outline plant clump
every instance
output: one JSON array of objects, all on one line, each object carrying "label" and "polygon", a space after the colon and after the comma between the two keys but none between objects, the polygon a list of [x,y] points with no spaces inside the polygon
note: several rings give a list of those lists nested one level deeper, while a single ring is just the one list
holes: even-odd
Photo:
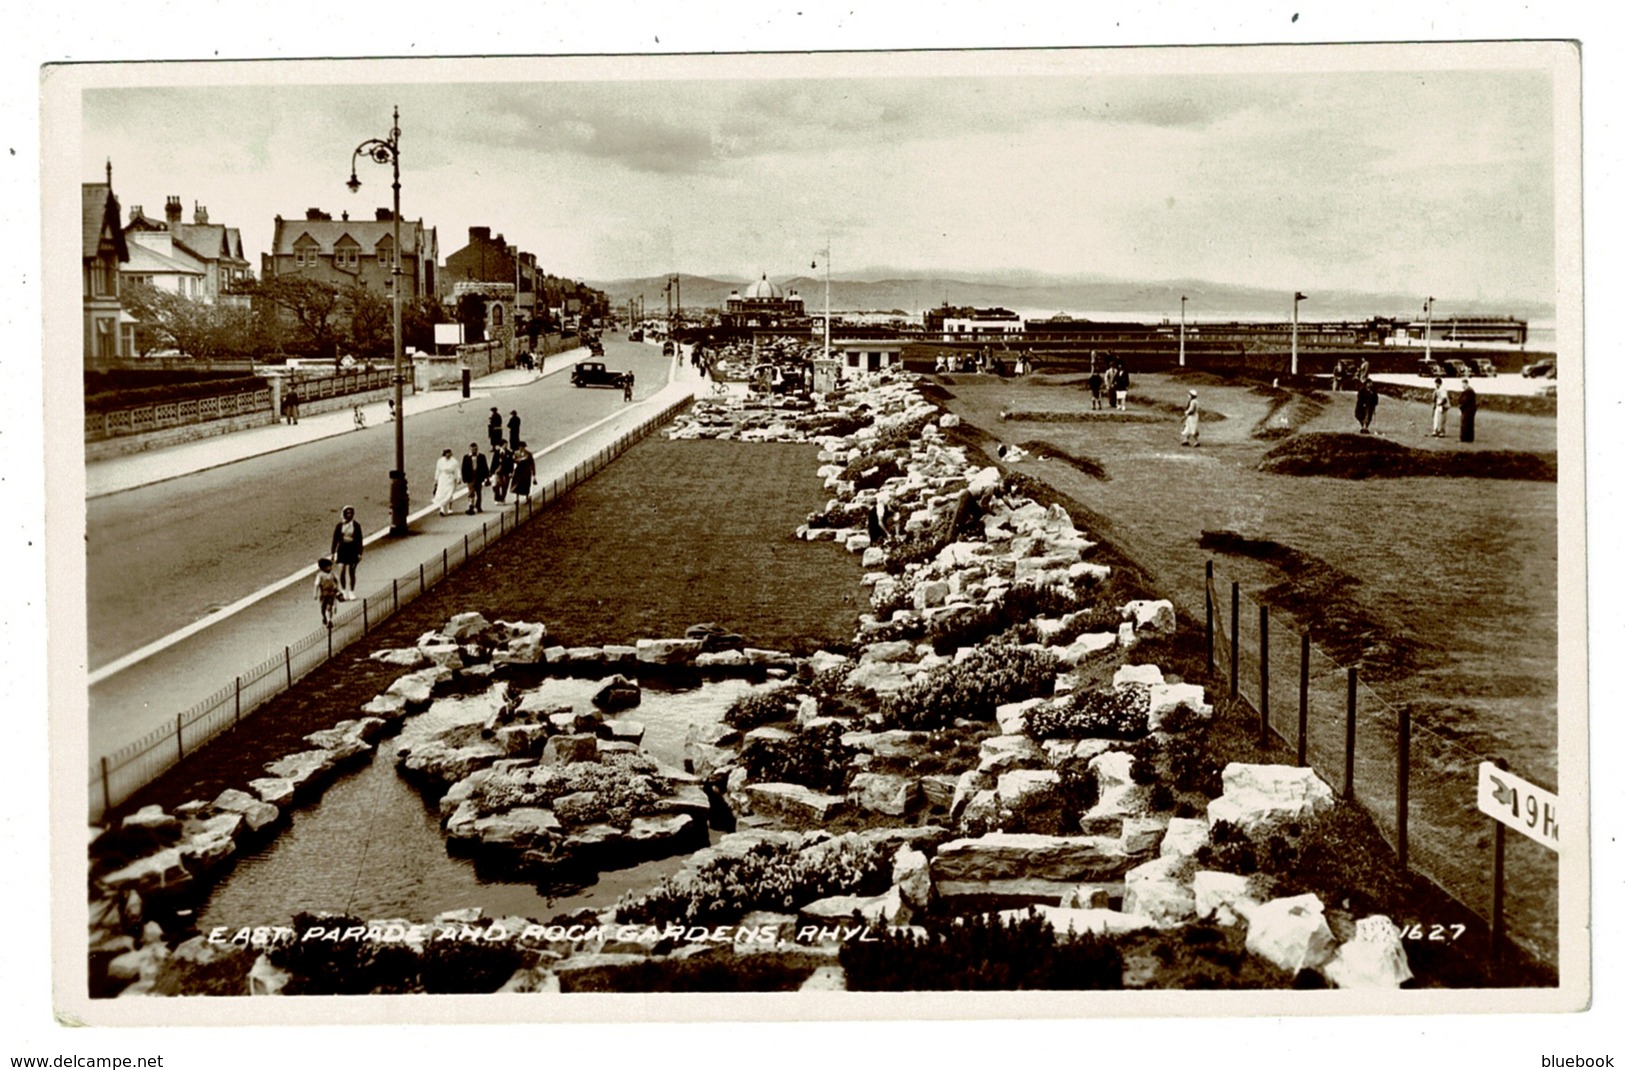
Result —
[{"label": "plant clump", "polygon": [[744,732],[763,725],[793,719],[797,711],[797,700],[793,690],[786,688],[776,688],[769,690],[754,690],[742,695],[733,702],[724,714],[723,719],[727,724]]},{"label": "plant clump", "polygon": [[1075,692],[1066,702],[1031,710],[1027,718],[1028,733],[1036,739],[1088,739],[1092,738],[1137,739],[1148,733],[1149,692],[1140,686]]},{"label": "plant clump", "polygon": [[[668,791],[661,779],[622,765],[593,762],[583,762],[554,766],[533,766],[491,773],[474,793],[477,804],[488,813],[523,807],[552,807],[559,820],[567,824],[626,824],[634,817],[649,814]],[[568,803],[558,805],[565,797],[572,797]]]},{"label": "plant clump", "polygon": [[1051,923],[1031,913],[1009,921],[996,916],[970,916],[917,933],[907,929],[883,929],[873,941],[851,941],[841,945],[840,960],[851,991],[1031,990],[1113,990],[1122,988],[1123,958],[1113,945],[1096,936],[1075,936],[1059,941]]},{"label": "plant clump", "polygon": [[961,719],[985,721],[993,719],[996,706],[1047,694],[1059,670],[1059,661],[1047,650],[1001,643],[993,643],[976,649],[962,661],[932,669],[907,687],[886,697],[880,710],[887,727],[917,730],[940,728]]},{"label": "plant clump", "polygon": [[752,781],[798,784],[822,792],[839,792],[845,789],[849,764],[857,752],[842,743],[843,727],[840,723],[828,723],[807,728],[787,739],[755,739],[746,745],[739,759]]}]

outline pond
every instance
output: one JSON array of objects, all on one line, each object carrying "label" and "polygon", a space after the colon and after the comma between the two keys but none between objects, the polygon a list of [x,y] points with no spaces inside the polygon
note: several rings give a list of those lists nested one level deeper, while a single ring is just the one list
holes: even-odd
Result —
[{"label": "pond", "polygon": [[[337,911],[364,919],[404,918],[423,923],[445,911],[477,906],[492,916],[522,916],[542,919],[583,908],[606,909],[626,890],[649,888],[680,868],[685,856],[673,856],[606,873],[586,888],[540,888],[530,883],[503,881],[477,872],[471,860],[448,855],[434,805],[398,775],[394,764],[397,749],[456,724],[482,721],[492,714],[499,699],[494,689],[481,694],[437,699],[426,712],[406,719],[399,735],[382,740],[372,759],[331,783],[320,799],[294,811],[282,832],[255,852],[245,852],[197,912],[198,929],[288,924],[297,912]],[[733,700],[752,687],[748,681],[729,679],[671,691],[645,685],[641,705],[620,715],[645,725],[644,750],[667,767],[682,769],[684,737],[690,724],[717,723]],[[602,680],[550,678],[538,690],[548,702],[586,708]]]}]

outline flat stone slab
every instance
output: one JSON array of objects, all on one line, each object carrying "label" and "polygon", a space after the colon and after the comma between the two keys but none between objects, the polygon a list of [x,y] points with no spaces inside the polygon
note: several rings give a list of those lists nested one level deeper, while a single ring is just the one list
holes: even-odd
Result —
[{"label": "flat stone slab", "polygon": [[1124,851],[1120,838],[1082,836],[1070,837],[1020,833],[992,833],[978,838],[953,840],[938,847],[931,872],[935,881],[972,881],[1034,879],[1069,882],[1107,880],[1119,877],[1136,861]]}]

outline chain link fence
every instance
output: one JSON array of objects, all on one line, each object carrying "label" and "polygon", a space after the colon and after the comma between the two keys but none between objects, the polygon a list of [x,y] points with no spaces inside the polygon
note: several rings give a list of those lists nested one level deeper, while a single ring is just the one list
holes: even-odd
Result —
[{"label": "chain link fence", "polygon": [[402,606],[409,603],[583,481],[597,473],[620,454],[668,422],[692,401],[685,397],[660,411],[548,484],[541,485],[513,514],[498,513],[495,531],[488,522],[402,576],[395,577],[388,586],[354,602],[340,603],[332,628],[318,628],[223,684],[218,690],[139,739],[91,762],[89,781],[90,820],[94,822],[184,758],[252,715],[254,711],[366,634]]}]

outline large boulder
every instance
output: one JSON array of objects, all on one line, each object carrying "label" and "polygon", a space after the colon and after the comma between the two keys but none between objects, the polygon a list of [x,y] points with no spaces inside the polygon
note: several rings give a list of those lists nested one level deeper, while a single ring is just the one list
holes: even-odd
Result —
[{"label": "large boulder", "polygon": [[776,818],[796,824],[809,823],[822,824],[846,807],[845,797],[820,793],[800,785],[784,783],[747,784],[745,791],[752,813]]},{"label": "large boulder", "polygon": [[156,893],[170,893],[189,886],[193,878],[184,863],[181,848],[172,847],[139,859],[120,869],[99,878],[99,883],[110,891],[119,892],[135,891],[148,898]]},{"label": "large boulder", "polygon": [[280,815],[278,808],[237,789],[226,789],[210,805],[215,811],[240,815],[245,828],[250,833],[258,831],[275,822]]},{"label": "large boulder", "polygon": [[1249,880],[1246,876],[1216,871],[1205,870],[1196,872],[1191,879],[1197,917],[1204,920],[1215,919],[1222,924],[1235,924],[1238,919],[1257,905],[1249,893]]},{"label": "large boulder", "polygon": [[397,678],[386,691],[387,694],[399,695],[410,709],[425,707],[430,702],[437,673],[433,670],[420,670]]},{"label": "large boulder", "polygon": [[1077,836],[1073,837],[1020,833],[991,833],[977,838],[954,840],[940,845],[932,864],[933,881],[978,881],[1024,878],[1066,882],[1108,880],[1123,876],[1132,862],[1117,838]]},{"label": "large boulder", "polygon": [[1060,783],[1060,773],[1052,769],[1020,769],[998,774],[996,791],[999,802],[1002,807],[1014,810],[1027,802],[1031,798],[1057,789]]},{"label": "large boulder", "polygon": [[1176,627],[1175,610],[1170,600],[1140,600],[1129,602],[1122,607],[1121,614],[1122,620],[1132,624],[1136,633],[1140,635],[1173,635]]},{"label": "large boulder", "polygon": [[456,642],[475,639],[485,634],[492,626],[479,612],[465,612],[452,617],[441,631],[444,636]]},{"label": "large boulder", "polygon": [[1251,908],[1246,915],[1248,923],[1246,946],[1248,951],[1265,959],[1282,969],[1294,973],[1307,968],[1317,968],[1325,964],[1334,954],[1336,943],[1325,917],[1323,905],[1317,896],[1308,894],[1273,900]]},{"label": "large boulder", "polygon": [[1048,763],[1043,752],[1032,739],[1024,735],[1002,735],[988,738],[981,743],[978,771],[995,776],[1010,770],[1028,768],[1033,769],[1046,767]]},{"label": "large boulder", "polygon": [[1133,685],[1142,685],[1148,687],[1165,683],[1161,668],[1153,664],[1130,665],[1126,664],[1119,667],[1114,674],[1113,686],[1120,689]]},{"label": "large boulder", "polygon": [[691,665],[703,649],[704,641],[699,639],[639,639],[636,644],[638,661],[645,664],[658,665]]},{"label": "large boulder", "polygon": [[1181,856],[1194,857],[1201,848],[1209,843],[1209,824],[1202,818],[1182,818],[1174,817],[1169,820],[1165,836],[1161,839],[1160,852],[1162,856]]},{"label": "large boulder", "polygon": [[1016,702],[1001,704],[995,708],[995,717],[1002,733],[1007,735],[1024,734],[1026,730],[1026,715],[1034,709],[1044,705],[1048,701],[1041,696]]},{"label": "large boulder", "polygon": [[507,664],[534,665],[545,661],[546,627],[541,623],[512,622],[498,621],[496,627],[505,637],[504,641],[491,651],[491,662],[496,665]]},{"label": "large boulder", "polygon": [[846,678],[846,687],[853,689],[866,689],[881,695],[893,693],[902,689],[908,685],[910,679],[896,663],[888,662],[864,662],[852,670]]},{"label": "large boulder", "polygon": [[917,806],[920,796],[920,785],[916,778],[890,774],[864,772],[854,775],[847,796],[848,800],[861,810],[899,817],[906,815]]},{"label": "large boulder", "polygon": [[560,765],[584,762],[595,762],[598,757],[598,738],[592,732],[551,736],[544,746],[541,762],[545,765]]},{"label": "large boulder", "polygon": [[1399,930],[1387,916],[1375,915],[1357,920],[1353,938],[1340,946],[1334,956],[1321,970],[1328,981],[1340,988],[1390,989],[1398,987],[1413,977]]},{"label": "large boulder", "polygon": [[622,675],[617,674],[609,678],[592,697],[591,701],[594,706],[603,711],[612,713],[635,707],[641,703],[641,689],[638,683]]},{"label": "large boulder", "polygon": [[1311,768],[1280,765],[1252,765],[1233,762],[1226,766],[1222,776],[1224,791],[1220,797],[1209,802],[1207,815],[1210,824],[1222,821],[1235,825],[1256,838],[1285,823],[1302,821],[1330,809],[1334,802],[1333,792]]},{"label": "large boulder", "polygon": [[916,910],[923,910],[929,905],[932,889],[929,859],[924,853],[906,845],[898,850],[893,862],[892,885],[898,892],[904,905]]},{"label": "large boulder", "polygon": [[1174,925],[1194,918],[1196,911],[1196,899],[1189,882],[1193,872],[1193,863],[1183,856],[1167,856],[1157,858],[1129,870],[1125,876],[1124,912],[1151,918],[1160,925]]},{"label": "large boulder", "polygon": [[276,761],[266,764],[263,768],[270,777],[285,779],[292,783],[296,791],[319,780],[333,768],[334,752],[323,749],[317,749],[287,755]]}]

